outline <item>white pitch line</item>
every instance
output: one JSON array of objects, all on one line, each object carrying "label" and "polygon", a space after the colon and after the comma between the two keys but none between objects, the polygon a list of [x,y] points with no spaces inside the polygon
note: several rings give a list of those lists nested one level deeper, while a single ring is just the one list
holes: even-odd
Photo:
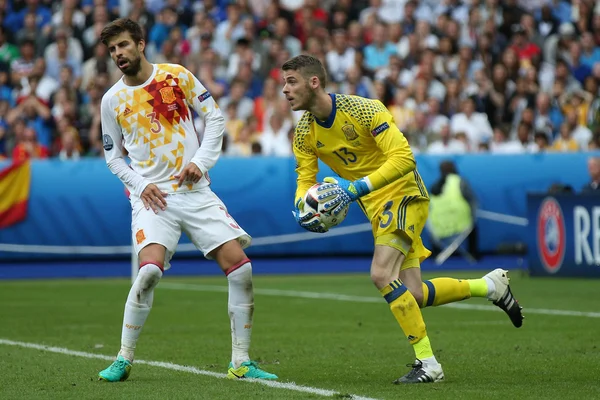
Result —
[{"label": "white pitch line", "polygon": [[[255,288],[254,293],[260,295],[291,297],[313,299],[322,299],[351,302],[364,303],[382,303],[385,301],[380,297],[370,297],[321,292],[312,292],[288,290],[270,289],[265,289]],[[524,307],[524,314],[533,314],[595,318],[600,318],[600,312],[589,312],[568,310],[546,309],[530,308]],[[228,287],[224,286],[161,282],[159,288],[178,290],[185,290],[205,292],[228,292]],[[496,306],[464,303],[454,303],[441,306],[446,307],[460,309],[486,311],[497,311],[501,312],[502,310]]]},{"label": "white pitch line", "polygon": [[[40,344],[16,341],[0,338],[0,345],[4,345],[20,347],[79,357],[112,361],[114,360],[114,356],[110,356],[99,354],[77,351],[65,348],[48,346]],[[326,397],[340,396],[342,394],[335,391],[306,386],[298,385],[292,382],[283,382],[254,379],[244,379],[240,382],[250,382],[264,385],[269,387],[319,395]],[[223,379],[228,378],[226,374],[203,370],[195,367],[181,365],[165,362],[142,360],[135,360],[135,364],[141,364],[178,371],[207,376]],[[352,400],[377,400],[377,399],[355,395],[349,395]]]}]

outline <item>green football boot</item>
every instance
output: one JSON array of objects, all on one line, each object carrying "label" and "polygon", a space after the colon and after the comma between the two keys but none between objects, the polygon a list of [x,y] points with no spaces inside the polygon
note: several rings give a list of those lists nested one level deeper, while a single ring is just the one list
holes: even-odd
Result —
[{"label": "green football boot", "polygon": [[119,355],[115,361],[107,368],[99,373],[99,380],[110,382],[114,382],[125,381],[129,377],[132,366],[132,363],[120,355]]},{"label": "green football boot", "polygon": [[255,379],[262,379],[273,380],[278,379],[277,375],[269,373],[259,368],[256,362],[252,361],[246,361],[241,364],[239,368],[235,369],[232,363],[230,363],[227,375],[228,379],[242,379],[246,378]]}]

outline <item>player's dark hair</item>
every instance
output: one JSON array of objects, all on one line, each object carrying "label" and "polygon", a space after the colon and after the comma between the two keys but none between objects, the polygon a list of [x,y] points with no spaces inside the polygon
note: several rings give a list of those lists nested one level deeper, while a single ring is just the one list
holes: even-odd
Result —
[{"label": "player's dark hair", "polygon": [[120,18],[111,22],[104,27],[100,35],[100,40],[103,44],[107,46],[110,39],[124,32],[128,32],[136,44],[145,39],[144,37],[142,29],[138,23],[129,18]]},{"label": "player's dark hair", "polygon": [[308,55],[303,54],[292,58],[284,63],[281,70],[286,71],[291,70],[300,72],[300,73],[304,78],[308,79],[313,76],[316,76],[320,81],[323,88],[327,85],[327,75],[324,66],[318,58]]}]

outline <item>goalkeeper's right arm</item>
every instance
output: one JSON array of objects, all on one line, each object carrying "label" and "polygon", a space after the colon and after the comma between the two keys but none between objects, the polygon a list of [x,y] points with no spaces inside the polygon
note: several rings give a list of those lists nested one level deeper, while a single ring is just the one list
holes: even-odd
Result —
[{"label": "goalkeeper's right arm", "polygon": [[318,157],[310,147],[305,143],[304,138],[299,138],[295,137],[294,140],[293,150],[296,162],[296,166],[295,170],[297,174],[297,188],[295,194],[294,201],[295,205],[299,199],[302,199],[310,187],[317,183],[316,177],[318,170]]}]

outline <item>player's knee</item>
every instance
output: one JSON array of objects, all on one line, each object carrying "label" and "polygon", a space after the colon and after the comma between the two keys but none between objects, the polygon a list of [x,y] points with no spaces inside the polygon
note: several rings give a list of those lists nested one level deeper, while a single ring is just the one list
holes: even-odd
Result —
[{"label": "player's knee", "polygon": [[230,287],[230,291],[239,291],[243,293],[247,296],[252,296],[253,292],[252,271],[251,264],[249,258],[241,261],[236,265],[233,266],[238,268],[236,268],[227,273],[227,277]]},{"label": "player's knee", "polygon": [[142,292],[153,290],[156,286],[160,280],[163,274],[162,269],[159,264],[155,263],[143,263],[140,267],[136,281],[137,289]]},{"label": "player's knee", "polygon": [[241,246],[237,240],[231,240],[225,243],[224,243],[209,253],[208,256],[214,259],[227,276],[230,270],[234,270],[237,266],[242,265],[246,262],[249,262],[248,258]]},{"label": "player's knee", "polygon": [[385,268],[380,268],[373,266],[371,270],[370,276],[372,281],[377,288],[380,289],[384,287],[394,280],[394,278],[389,270]]}]

